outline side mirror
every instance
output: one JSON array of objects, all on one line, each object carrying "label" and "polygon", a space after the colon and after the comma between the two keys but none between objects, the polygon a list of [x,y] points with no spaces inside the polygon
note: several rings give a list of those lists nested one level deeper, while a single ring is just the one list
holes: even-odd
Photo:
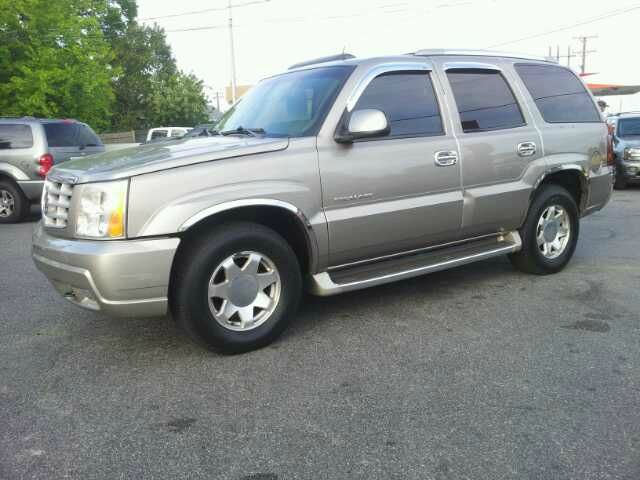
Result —
[{"label": "side mirror", "polygon": [[357,139],[364,138],[370,138],[383,136],[389,134],[390,128],[386,116],[382,111],[375,109],[364,109],[355,111],[351,114],[346,132],[335,135],[335,140],[339,143],[350,143]]}]

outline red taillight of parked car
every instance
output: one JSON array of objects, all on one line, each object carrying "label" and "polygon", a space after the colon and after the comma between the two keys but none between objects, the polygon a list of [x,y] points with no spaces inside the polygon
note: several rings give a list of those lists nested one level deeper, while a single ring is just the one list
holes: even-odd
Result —
[{"label": "red taillight of parked car", "polygon": [[46,153],[39,158],[38,162],[40,166],[38,172],[40,176],[44,178],[52,167],[54,162],[52,154]]}]

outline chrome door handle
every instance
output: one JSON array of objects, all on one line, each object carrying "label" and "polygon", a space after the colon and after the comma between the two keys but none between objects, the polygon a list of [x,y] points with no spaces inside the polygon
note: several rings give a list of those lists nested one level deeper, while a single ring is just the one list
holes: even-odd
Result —
[{"label": "chrome door handle", "polygon": [[458,160],[458,151],[439,151],[435,153],[434,160],[436,165],[444,167],[445,166],[452,166],[456,164]]},{"label": "chrome door handle", "polygon": [[536,152],[536,144],[533,142],[522,142],[524,143],[519,143],[517,146],[517,152],[519,156],[524,157],[528,157],[534,155]]}]

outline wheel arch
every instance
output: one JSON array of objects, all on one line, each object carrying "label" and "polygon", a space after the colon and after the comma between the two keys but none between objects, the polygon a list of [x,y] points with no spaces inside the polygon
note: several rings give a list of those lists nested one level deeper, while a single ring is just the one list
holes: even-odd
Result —
[{"label": "wheel arch", "polygon": [[589,184],[587,176],[583,168],[579,165],[568,164],[570,165],[562,165],[544,173],[537,181],[532,191],[531,201],[544,185],[552,184],[553,185],[558,185],[564,188],[571,194],[575,201],[581,215],[586,209],[588,200]]},{"label": "wheel arch", "polygon": [[296,254],[303,274],[315,272],[318,261],[318,248],[316,239],[311,225],[302,211],[290,203],[279,200],[269,199],[247,199],[222,203],[203,210],[195,214],[182,223],[178,230],[180,236],[183,240],[178,250],[184,245],[188,245],[188,239],[223,223],[234,221],[247,221],[257,223],[272,229],[281,235],[290,245]]}]

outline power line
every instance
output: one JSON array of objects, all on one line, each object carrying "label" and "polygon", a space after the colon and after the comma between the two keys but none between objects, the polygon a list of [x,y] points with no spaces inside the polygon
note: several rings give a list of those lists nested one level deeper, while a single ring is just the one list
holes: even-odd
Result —
[{"label": "power line", "polygon": [[568,26],[561,27],[554,29],[508,41],[495,44],[489,46],[486,48],[493,48],[520,42],[531,39],[537,38],[551,34],[571,29],[576,27],[585,25],[609,18],[640,9],[640,4],[636,4],[633,6],[602,13],[597,16],[589,18]]},{"label": "power line", "polygon": [[164,30],[167,33],[188,32],[193,31],[209,30],[222,29],[227,29],[229,25],[222,24],[218,24],[220,25],[213,25],[198,27],[194,27],[178,29]]},{"label": "power line", "polygon": [[[186,16],[196,15],[204,13],[214,12],[221,11],[227,11],[229,7],[225,6],[226,7],[217,7],[193,11],[152,17],[148,17],[139,19],[139,21],[146,21],[162,19],[169,18],[176,18]],[[233,8],[237,8],[251,5],[264,3],[270,0],[252,0],[244,3],[232,4]]]}]

